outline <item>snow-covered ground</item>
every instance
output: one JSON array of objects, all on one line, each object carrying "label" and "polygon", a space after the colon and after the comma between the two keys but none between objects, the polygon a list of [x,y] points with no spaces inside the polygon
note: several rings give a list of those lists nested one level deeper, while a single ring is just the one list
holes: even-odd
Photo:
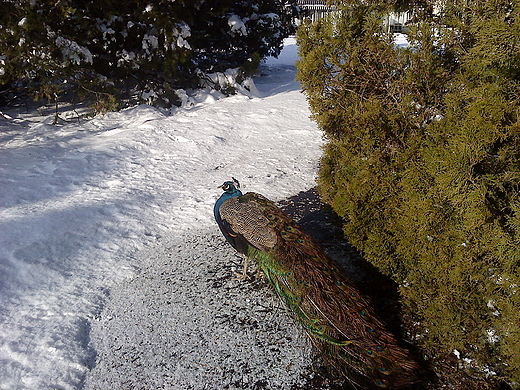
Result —
[{"label": "snow-covered ground", "polygon": [[297,53],[294,39],[288,39],[280,58],[268,60],[251,93],[222,98],[215,93],[198,93],[191,105],[168,115],[149,106],[140,106],[88,120],[52,126],[53,115],[37,117],[34,112],[5,111],[0,124],[0,389],[74,389],[172,388],[185,389],[245,388],[287,388],[305,380],[311,348],[261,278],[241,283],[231,279],[231,267],[241,262],[220,236],[213,220],[212,207],[220,192],[216,187],[233,176],[240,180],[245,191],[257,191],[277,201],[314,187],[323,136],[312,121],[305,98],[294,79]]}]

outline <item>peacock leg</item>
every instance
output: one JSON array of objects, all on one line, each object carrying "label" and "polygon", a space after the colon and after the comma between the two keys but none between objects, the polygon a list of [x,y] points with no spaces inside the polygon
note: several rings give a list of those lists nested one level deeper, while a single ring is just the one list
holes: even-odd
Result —
[{"label": "peacock leg", "polygon": [[249,277],[247,273],[248,265],[248,261],[249,261],[248,257],[244,255],[243,269],[241,273],[234,271],[233,272],[236,277],[235,280],[244,280],[249,279]]}]

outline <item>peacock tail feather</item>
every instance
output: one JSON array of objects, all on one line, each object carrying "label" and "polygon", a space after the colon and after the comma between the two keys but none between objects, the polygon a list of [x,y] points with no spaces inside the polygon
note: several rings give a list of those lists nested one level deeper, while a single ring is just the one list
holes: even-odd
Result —
[{"label": "peacock tail feather", "polygon": [[235,245],[249,258],[256,260],[258,266],[299,323],[303,326],[313,342],[324,358],[338,373],[357,385],[369,388],[402,388],[418,381],[419,366],[405,349],[398,345],[393,335],[387,331],[372,309],[369,299],[359,292],[340,269],[336,262],[327,256],[318,244],[272,202],[261,195],[252,192],[228,198],[219,207],[220,226],[237,242],[247,243],[247,246]]}]

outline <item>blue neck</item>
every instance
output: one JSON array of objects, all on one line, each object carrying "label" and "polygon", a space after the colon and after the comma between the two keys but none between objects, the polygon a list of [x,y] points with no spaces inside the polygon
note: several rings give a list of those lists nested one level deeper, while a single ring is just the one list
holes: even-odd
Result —
[{"label": "blue neck", "polygon": [[219,212],[220,206],[227,200],[231,198],[236,197],[242,196],[242,192],[235,188],[233,190],[224,192],[215,204],[214,209],[214,215],[217,222],[220,222],[221,220]]}]

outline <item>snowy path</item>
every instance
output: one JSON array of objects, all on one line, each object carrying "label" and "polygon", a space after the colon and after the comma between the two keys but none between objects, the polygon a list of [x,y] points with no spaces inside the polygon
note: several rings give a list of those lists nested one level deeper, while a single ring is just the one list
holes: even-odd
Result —
[{"label": "snowy path", "polygon": [[131,280],[115,289],[101,317],[94,323],[91,334],[92,344],[96,349],[98,362],[87,377],[85,389],[251,389],[286,389],[303,384],[312,378],[312,350],[301,328],[294,324],[287,311],[263,278],[259,277],[243,282],[232,279],[231,269],[240,267],[240,259],[229,250],[229,246],[220,236],[218,229],[211,228],[200,231],[187,232],[171,240],[163,241],[162,245],[142,252],[153,264]]},{"label": "snowy path", "polygon": [[[177,282],[174,290],[202,306],[193,312],[210,313],[239,299],[230,287],[222,296],[226,301],[199,299],[214,276],[213,249],[220,264],[233,255],[227,247],[215,250],[222,241],[216,234],[212,213],[213,203],[219,195],[218,185],[233,176],[242,181],[245,190],[259,191],[276,201],[313,187],[322,141],[320,133],[310,119],[306,101],[294,79],[295,44],[290,39],[280,60],[269,62],[264,76],[256,80],[259,92],[253,97],[239,95],[217,100],[210,94],[201,94],[193,107],[179,110],[169,117],[149,106],[141,106],[80,123],[71,123],[61,127],[51,126],[52,118],[36,121],[21,117],[0,122],[0,389],[19,389],[76,388],[85,384],[99,388],[102,375],[107,380],[125,372],[106,368],[111,356],[106,337],[124,329],[107,325],[110,310],[122,310],[119,301],[145,315],[141,323],[153,325],[145,300],[161,298],[145,290],[143,275],[156,274],[161,269]],[[170,357],[178,363],[175,379],[186,388],[194,381],[193,388],[204,388],[205,373],[193,374],[181,357]],[[220,322],[205,314],[196,329],[205,329],[207,334],[230,343],[233,339],[224,337],[229,328],[218,329]],[[173,245],[182,255],[166,265],[161,261]],[[183,247],[181,242],[195,236],[202,246]],[[160,312],[165,322],[176,323],[172,313]],[[136,339],[160,342],[155,333]],[[238,352],[232,359],[252,359],[249,355]],[[247,297],[249,287],[241,286],[237,294]],[[284,316],[271,307],[265,316]],[[257,302],[265,294],[262,289],[250,302]],[[183,349],[188,339],[179,340],[179,350]],[[227,359],[216,360],[212,362],[221,366]],[[205,292],[218,295],[218,287]],[[269,334],[270,328],[263,323],[262,329]],[[199,251],[206,253],[204,258],[196,257]],[[223,280],[223,285],[229,286],[234,282]],[[158,289],[168,289],[166,281]]]}]

